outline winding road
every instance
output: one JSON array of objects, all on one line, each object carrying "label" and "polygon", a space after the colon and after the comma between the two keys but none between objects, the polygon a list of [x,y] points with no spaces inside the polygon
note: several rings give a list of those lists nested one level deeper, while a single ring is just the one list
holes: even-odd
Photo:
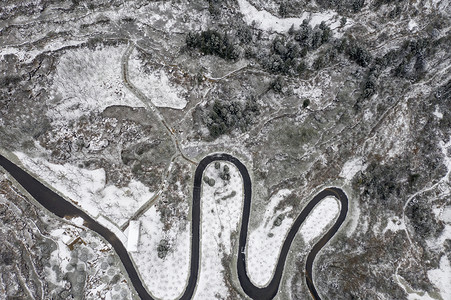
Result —
[{"label": "winding road", "polygon": [[[281,280],[286,259],[292,243],[300,227],[317,203],[326,197],[333,196],[341,202],[341,211],[335,223],[323,237],[314,245],[307,258],[305,275],[306,282],[313,299],[321,299],[314,285],[312,270],[315,257],[321,249],[336,233],[346,218],[348,207],[348,199],[346,195],[341,189],[334,187],[324,189],[311,200],[296,219],[283,244],[272,280],[266,287],[260,288],[251,283],[247,273],[245,253],[252,196],[252,184],[246,166],[235,157],[228,154],[219,153],[207,156],[198,163],[194,178],[192,213],[192,223],[191,262],[189,279],[185,291],[179,299],[187,300],[192,298],[196,287],[199,272],[200,234],[200,210],[201,190],[203,173],[208,165],[215,161],[227,161],[235,165],[241,174],[244,188],[244,198],[237,264],[238,277],[243,290],[250,298],[260,300],[271,299],[276,296]],[[0,165],[36,200],[49,211],[61,218],[70,217],[82,217],[85,226],[101,235],[104,239],[110,243],[120,258],[136,291],[142,300],[154,299],[145,288],[125,247],[113,232],[101,225],[80,209],[51,190],[25,171],[0,154]]]}]

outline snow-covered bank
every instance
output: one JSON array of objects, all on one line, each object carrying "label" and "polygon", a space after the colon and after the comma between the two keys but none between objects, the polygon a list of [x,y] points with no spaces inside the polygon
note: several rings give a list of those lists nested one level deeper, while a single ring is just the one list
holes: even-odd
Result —
[{"label": "snow-covered bank", "polygon": [[127,228],[127,251],[131,252],[135,252],[138,251],[139,242],[140,226],[140,221],[137,221],[131,220],[128,227]]},{"label": "snow-covered bank", "polygon": [[15,152],[15,154],[26,168],[44,180],[53,188],[68,198],[76,202],[78,206],[95,218],[101,214],[106,216],[117,225],[119,225],[127,221],[139,207],[152,197],[153,195],[145,185],[138,181],[132,180],[127,187],[119,188],[113,185],[106,185],[105,169],[87,170],[67,163],[63,165],[54,164],[49,162],[43,158],[37,157],[31,157],[21,152]]}]

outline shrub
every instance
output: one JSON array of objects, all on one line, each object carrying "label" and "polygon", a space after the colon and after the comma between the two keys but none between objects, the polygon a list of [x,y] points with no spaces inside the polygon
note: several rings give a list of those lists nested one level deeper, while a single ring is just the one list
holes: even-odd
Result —
[{"label": "shrub", "polygon": [[164,259],[167,255],[170,249],[169,243],[167,240],[163,239],[162,239],[157,247],[158,256],[160,259]]},{"label": "shrub", "polygon": [[374,80],[370,78],[365,82],[363,92],[363,98],[369,98],[376,93],[376,84]]},{"label": "shrub", "polygon": [[210,14],[214,17],[218,17],[221,13],[220,1],[210,0],[209,1],[209,7],[208,9]]},{"label": "shrub", "polygon": [[430,207],[430,204],[425,201],[425,199],[420,199],[416,200],[412,200],[406,210],[406,214],[410,220],[416,234],[420,235],[423,238],[427,238],[433,236],[438,236],[442,232],[444,227],[441,223],[436,222],[432,211]]},{"label": "shrub", "polygon": [[300,75],[304,73],[307,69],[307,66],[305,62],[303,61],[302,61],[298,64],[297,69],[297,73]]},{"label": "shrub", "polygon": [[281,2],[279,6],[279,10],[278,11],[280,16],[284,18],[288,15],[288,6],[286,2]]},{"label": "shrub", "polygon": [[363,0],[354,0],[352,4],[352,9],[354,13],[356,13],[360,11],[363,7],[365,5],[365,1]]},{"label": "shrub", "polygon": [[185,41],[188,48],[201,50],[200,51],[207,55],[215,55],[225,59],[230,59],[230,60],[238,58],[238,52],[237,50],[230,40],[227,34],[222,34],[217,31],[213,30],[208,30],[200,33],[196,33],[190,32],[186,37]]},{"label": "shrub", "polygon": [[288,39],[279,37],[273,39],[269,55],[262,55],[260,59],[261,65],[268,71],[274,74],[293,75],[305,72],[305,64],[302,63],[301,58],[306,56],[309,51],[317,49],[324,44],[330,41],[332,37],[332,30],[323,22],[314,28],[310,26],[307,20],[304,20],[299,29],[295,31],[294,26],[291,26]]},{"label": "shrub", "polygon": [[329,41],[332,36],[332,30],[326,25],[324,21],[323,20],[319,26],[319,30],[320,28],[322,32],[321,37],[321,44],[323,44]]},{"label": "shrub", "polygon": [[238,27],[236,31],[236,35],[241,42],[247,44],[251,42],[252,42],[252,35],[253,37],[252,31],[249,27],[249,26],[245,24],[240,24],[242,25],[238,25]]},{"label": "shrub", "polygon": [[307,20],[304,20],[301,25],[299,30],[294,32],[295,40],[298,41],[299,45],[304,48],[308,50],[314,50],[318,48],[325,43],[329,41],[332,36],[332,31],[329,26],[328,27],[324,21],[319,26],[315,26],[315,28],[313,28],[309,25]]},{"label": "shrub", "polygon": [[341,27],[345,26],[347,22],[347,18],[346,17],[342,17],[340,20],[340,25]]},{"label": "shrub", "polygon": [[238,129],[242,131],[246,130],[249,124],[253,122],[255,117],[259,114],[259,109],[254,98],[250,96],[244,103],[239,101],[222,101],[216,100],[210,108],[205,118],[205,122],[209,131],[211,137],[216,138],[222,135],[230,132],[234,129]]},{"label": "shrub", "polygon": [[275,80],[273,80],[270,84],[270,89],[271,89],[276,93],[282,93],[283,91],[284,85],[285,87],[285,82],[284,82],[282,77],[281,76],[277,76]]},{"label": "shrub", "polygon": [[358,44],[358,42],[354,40],[350,40],[344,39],[340,42],[337,42],[335,46],[338,52],[343,52],[348,55],[349,58],[360,66],[362,67],[366,67],[370,64],[372,60],[372,56],[371,55],[365,48]]}]

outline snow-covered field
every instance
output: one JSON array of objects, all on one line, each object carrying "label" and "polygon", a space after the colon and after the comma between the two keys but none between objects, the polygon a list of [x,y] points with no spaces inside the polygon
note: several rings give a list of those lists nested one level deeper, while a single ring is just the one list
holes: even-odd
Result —
[{"label": "snow-covered field", "polygon": [[451,286],[451,269],[450,262],[447,256],[443,255],[440,260],[440,265],[438,269],[430,270],[427,273],[429,279],[440,291],[441,297],[442,295],[443,300],[451,300],[451,294],[450,290]]},{"label": "snow-covered field", "polygon": [[[224,281],[224,267],[221,260],[226,255],[230,255],[236,251],[237,244],[237,240],[231,241],[231,234],[239,230],[239,224],[242,211],[243,197],[242,179],[237,169],[232,165],[228,163],[231,177],[230,182],[226,186],[223,181],[219,178],[219,170],[215,169],[213,164],[207,167],[204,174],[210,178],[213,178],[216,182],[215,186],[211,187],[204,183],[202,187],[201,204],[201,218],[202,222],[201,231],[201,259],[200,274],[194,299],[227,299],[228,292],[226,284]],[[221,162],[221,169],[226,164]]]},{"label": "snow-covered field", "polygon": [[128,65],[130,81],[151,100],[154,105],[158,107],[165,107],[177,109],[183,109],[187,103],[186,98],[182,95],[186,93],[179,85],[172,84],[167,73],[163,68],[156,70],[149,74],[143,71],[140,61],[136,56],[136,50],[132,54]]},{"label": "snow-covered field", "polygon": [[387,226],[383,229],[382,234],[383,235],[388,231],[395,232],[401,230],[405,230],[405,224],[401,221],[403,220],[397,217],[398,216],[394,216],[390,218],[388,218]]},{"label": "snow-covered field", "polygon": [[47,182],[53,188],[65,196],[76,202],[78,206],[95,218],[101,214],[103,215],[118,225],[127,221],[139,207],[152,197],[153,195],[145,185],[138,181],[132,180],[127,187],[119,188],[113,185],[107,185],[104,169],[89,170],[77,167],[67,163],[63,165],[53,164],[43,158],[37,157],[31,157],[21,152],[15,152],[15,154],[26,168]]},{"label": "snow-covered field", "polygon": [[[155,297],[162,300],[175,299],[183,293],[187,282],[190,268],[190,226],[186,226],[184,230],[179,231],[177,227],[172,227],[169,231],[163,232],[163,224],[160,219],[160,214],[153,205],[140,219],[141,223],[139,242],[136,252],[132,252],[131,255],[140,274],[146,286]],[[158,246],[163,239],[169,242],[170,249],[166,257],[162,258],[158,257]]]},{"label": "snow-covered field", "polygon": [[340,211],[340,204],[336,198],[332,197],[327,197],[318,203],[306,219],[302,225],[299,231],[300,234],[306,243],[311,244],[327,230],[329,224],[331,224],[338,215]]},{"label": "snow-covered field", "polygon": [[99,112],[111,105],[124,105],[136,107],[142,107],[143,103],[130,92],[123,84],[121,74],[121,59],[122,55],[125,50],[125,46],[119,46],[113,47],[105,46],[92,50],[86,48],[67,51],[59,60],[53,80],[53,85],[47,103],[49,110],[47,114],[51,118],[54,125],[64,126],[68,122],[76,119],[83,115],[93,111]]},{"label": "snow-covered field", "polygon": [[363,164],[361,156],[347,161],[344,165],[341,172],[339,176],[345,178],[346,182],[350,182],[355,175],[360,171],[362,171],[367,167]]},{"label": "snow-covered field", "polygon": [[[272,277],[279,255],[281,247],[286,236],[294,221],[292,218],[284,218],[280,226],[274,226],[274,222],[279,215],[287,212],[291,209],[288,208],[275,214],[274,209],[280,201],[290,194],[290,190],[281,190],[271,198],[261,222],[260,226],[258,227],[249,234],[247,250],[247,262],[248,274],[252,282],[256,285],[261,287],[267,285]],[[334,197],[327,197],[317,204],[300,228],[298,236],[303,238],[304,242],[311,245],[328,227],[338,214],[340,210],[339,202]]]},{"label": "snow-covered field", "polygon": [[[331,96],[330,91],[333,90],[334,86],[333,78],[328,74],[322,73],[317,74],[318,78],[322,83],[320,87],[313,82],[305,81],[299,81],[293,89],[293,93],[301,99],[309,98],[311,105],[316,110],[326,109],[325,108],[330,105],[330,101]],[[306,60],[309,64],[314,62],[312,60]]]},{"label": "snow-covered field", "polygon": [[[284,218],[280,226],[274,226],[274,221],[280,214],[288,212],[290,208],[275,214],[275,208],[284,198],[290,194],[290,190],[282,189],[272,197],[266,207],[260,226],[248,233],[246,262],[248,275],[252,282],[258,286],[264,286],[270,281],[279,256],[279,252],[286,235],[294,221],[292,218]],[[255,218],[254,217],[251,211],[251,218]]]}]

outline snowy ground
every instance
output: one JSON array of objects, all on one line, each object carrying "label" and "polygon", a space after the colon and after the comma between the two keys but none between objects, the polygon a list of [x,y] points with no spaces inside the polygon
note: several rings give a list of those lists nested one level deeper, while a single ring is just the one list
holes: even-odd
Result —
[{"label": "snowy ground", "polygon": [[324,21],[333,29],[338,27],[339,21],[334,12],[330,11],[323,13],[312,13],[304,12],[300,18],[279,18],[264,10],[259,10],[253,6],[246,0],[238,0],[240,10],[244,17],[245,22],[250,25],[255,21],[257,26],[261,29],[267,31],[273,30],[280,33],[287,32],[293,24],[295,29],[300,26],[305,19],[309,20],[309,24],[313,26],[318,25],[323,21]]},{"label": "snowy ground", "polygon": [[53,124],[63,126],[69,122],[78,118],[83,115],[93,111],[99,112],[112,105],[126,105],[134,107],[142,107],[143,103],[130,92],[123,84],[121,74],[121,59],[122,55],[125,50],[125,46],[120,46],[112,47],[104,46],[94,50],[86,48],[67,51],[61,58],[58,64],[53,80],[53,85],[47,103],[49,108],[48,115],[52,120]]},{"label": "snowy ground", "polygon": [[226,163],[221,163],[221,169],[216,169],[212,163],[206,170],[204,174],[210,178],[213,178],[216,182],[213,187],[206,184],[202,185],[201,208],[201,218],[202,222],[201,233],[201,259],[200,274],[194,299],[226,299],[228,295],[228,291],[224,278],[224,267],[221,260],[226,255],[230,255],[237,250],[237,239],[231,240],[231,233],[239,231],[239,224],[242,211],[243,197],[242,179],[237,169],[232,165],[228,163],[231,177],[230,182],[226,184],[218,176],[223,167]]},{"label": "snowy ground", "polygon": [[[190,266],[190,226],[186,226],[184,230],[179,230],[175,226],[165,233],[163,229],[163,224],[160,220],[160,214],[153,205],[140,219],[141,223],[139,242],[137,252],[132,252],[131,255],[140,274],[146,286],[155,297],[162,300],[175,299],[181,295],[185,288],[188,278]],[[167,240],[170,246],[170,250],[165,258],[158,257],[158,246],[162,240]]]},{"label": "snowy ground", "polygon": [[183,109],[187,104],[186,98],[184,96],[186,93],[181,86],[173,84],[170,80],[168,75],[164,68],[161,67],[149,74],[144,72],[140,60],[136,57],[137,52],[135,50],[132,54],[128,65],[130,81],[152,101],[155,106],[160,107],[165,107],[177,109]]},{"label": "snowy ground", "polygon": [[357,157],[349,160],[345,163],[339,176],[345,178],[346,182],[350,182],[355,175],[360,171],[364,171],[366,167],[363,163],[361,157]]},{"label": "snowy ground", "polygon": [[394,216],[390,218],[388,218],[387,226],[382,230],[382,235],[383,235],[388,231],[395,232],[401,230],[405,230],[405,224],[401,221],[403,220],[397,217],[398,216]]},{"label": "snowy ground", "polygon": [[15,154],[26,168],[48,183],[53,188],[65,196],[76,202],[78,206],[95,218],[102,214],[117,225],[119,225],[127,221],[139,207],[153,196],[149,189],[140,182],[132,180],[127,187],[119,188],[113,185],[106,185],[105,180],[105,173],[104,169],[89,170],[68,164],[63,165],[53,164],[43,158],[37,157],[30,157],[23,153],[19,152],[15,152]]},{"label": "snowy ground", "polygon": [[[292,218],[284,218],[280,226],[274,226],[274,222],[278,216],[282,215],[290,210],[290,207],[284,210],[276,213],[274,210],[278,203],[291,193],[289,190],[281,190],[271,198],[261,222],[260,226],[258,227],[249,234],[247,250],[247,262],[248,274],[252,282],[256,285],[261,287],[267,285],[272,277],[279,255],[281,247],[286,236],[294,221]],[[302,237],[305,243],[310,244],[317,240],[339,213],[340,209],[339,203],[334,197],[329,197],[324,199],[314,208],[301,227],[298,233],[298,237]]]}]

